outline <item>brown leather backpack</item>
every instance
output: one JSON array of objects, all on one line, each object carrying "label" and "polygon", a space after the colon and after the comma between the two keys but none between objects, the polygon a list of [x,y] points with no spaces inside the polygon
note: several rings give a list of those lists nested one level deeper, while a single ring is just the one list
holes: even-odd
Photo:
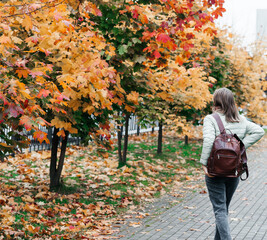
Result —
[{"label": "brown leather backpack", "polygon": [[[208,160],[208,172],[211,176],[228,177],[240,177],[241,180],[246,180],[249,174],[248,172],[246,151],[243,143],[236,134],[227,133],[224,127],[220,117],[217,113],[213,113],[212,115],[215,119],[218,125],[220,130],[220,134],[216,137]],[[242,175],[246,171],[246,178],[242,178]]]}]

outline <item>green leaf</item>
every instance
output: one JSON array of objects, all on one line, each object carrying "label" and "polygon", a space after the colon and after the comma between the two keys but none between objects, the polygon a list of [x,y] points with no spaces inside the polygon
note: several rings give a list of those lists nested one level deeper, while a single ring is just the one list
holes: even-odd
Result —
[{"label": "green leaf", "polygon": [[122,55],[127,52],[127,50],[128,46],[126,45],[120,45],[118,49],[120,55]]},{"label": "green leaf", "polygon": [[140,40],[137,38],[133,38],[132,41],[134,44],[138,43],[142,43],[141,40]]}]

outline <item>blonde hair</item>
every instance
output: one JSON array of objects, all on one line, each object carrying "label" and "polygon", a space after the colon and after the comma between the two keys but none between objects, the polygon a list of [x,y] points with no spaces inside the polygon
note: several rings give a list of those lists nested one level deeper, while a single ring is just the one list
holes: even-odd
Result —
[{"label": "blonde hair", "polygon": [[234,97],[232,91],[226,88],[222,88],[215,90],[215,91],[213,95],[213,111],[217,111],[225,115],[226,121],[229,122],[239,122],[240,120],[238,110],[235,103]]}]

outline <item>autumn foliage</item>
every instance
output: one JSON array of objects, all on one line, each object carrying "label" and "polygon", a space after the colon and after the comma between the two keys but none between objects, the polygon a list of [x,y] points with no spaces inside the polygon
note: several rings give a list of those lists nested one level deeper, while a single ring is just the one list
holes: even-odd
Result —
[{"label": "autumn foliage", "polygon": [[[90,160],[91,156],[86,155],[87,167],[95,170],[96,175],[90,180],[98,188],[102,180],[110,180],[107,176],[119,175],[115,179],[117,184],[127,184],[120,180],[126,174],[130,175],[135,169],[126,167],[128,143],[128,128],[130,116],[134,114],[138,116],[140,124],[159,122],[160,129],[158,142],[162,144],[162,130],[170,128],[177,133],[191,137],[198,135],[193,128],[211,109],[212,94],[218,87],[229,87],[234,93],[241,112],[259,124],[267,124],[266,85],[266,52],[263,46],[257,43],[249,50],[240,47],[235,38],[225,30],[218,29],[214,22],[225,10],[223,6],[224,0],[119,0],[115,1],[109,0],[90,1],[84,0],[15,0],[11,1],[5,0],[0,3],[0,157],[1,161],[11,154],[27,148],[30,143],[27,133],[31,133],[40,143],[45,142],[52,145],[51,152],[39,154],[39,160],[49,160],[50,189],[61,186],[66,154],[75,154],[67,147],[69,135],[74,135],[82,139],[85,144],[92,140],[98,145],[94,149],[100,155],[94,161]],[[100,203],[90,204],[87,210],[82,202],[75,206],[75,201],[80,198],[79,194],[70,197],[73,205],[66,207],[59,206],[54,214],[52,207],[47,212],[41,202],[36,205],[35,199],[47,199],[55,202],[59,195],[48,191],[47,183],[39,179],[41,186],[37,191],[35,196],[24,196],[19,190],[17,196],[13,196],[9,203],[15,205],[15,210],[29,212],[32,218],[43,213],[47,214],[45,223],[48,227],[65,228],[68,236],[75,236],[76,232],[88,228],[92,229],[102,224],[101,232],[109,222],[101,222],[91,214],[113,216],[116,212],[111,205]],[[38,171],[32,170],[23,158],[33,162],[38,161],[26,153],[19,158],[10,160],[12,165],[19,166],[16,174],[23,174],[22,181],[33,184]],[[141,160],[130,164],[138,169],[139,165],[144,165],[153,176],[150,180],[158,183],[138,191],[134,194],[142,196],[162,190],[163,183],[157,181],[155,175],[161,170],[160,166],[152,166]],[[120,198],[122,207],[128,206],[132,200],[130,196],[133,192],[127,192],[127,197],[122,197],[119,191],[109,191],[106,187],[104,192],[99,192],[98,196],[114,199]],[[38,229],[24,219],[23,229],[32,234],[49,235],[52,230]],[[115,134],[117,136],[118,156],[110,161],[107,149],[111,150]],[[14,219],[7,210],[0,213],[5,225],[11,226]],[[13,202],[16,197],[23,197],[27,203],[21,209]],[[53,219],[55,215],[71,219],[71,225],[64,222],[56,223]],[[46,132],[40,130],[40,125],[54,130],[50,143]],[[11,184],[1,190],[8,191],[18,187]],[[6,205],[8,200],[0,195],[0,205]],[[85,179],[84,173],[77,173],[78,178]],[[75,207],[79,210],[75,213],[69,212]],[[140,179],[145,176],[137,169]],[[118,170],[117,158],[122,168]],[[89,193],[84,198],[91,198]],[[126,132],[123,138],[122,129]],[[22,232],[15,232],[20,236]]]},{"label": "autumn foliage", "polygon": [[[34,131],[33,136],[39,140],[48,142],[46,133],[39,130],[40,125],[54,127],[54,145],[57,147],[60,136],[66,141],[69,134],[80,134],[86,140],[95,138],[104,148],[111,144],[109,126],[110,119],[116,116],[118,126],[127,122],[131,113],[138,112],[141,120],[145,115],[150,122],[175,123],[176,128],[190,133],[189,120],[197,121],[203,116],[199,113],[211,100],[211,93],[218,86],[227,86],[236,92],[239,104],[248,111],[248,116],[265,124],[266,103],[264,96],[264,57],[257,55],[250,57],[246,51],[234,46],[229,48],[230,40],[221,35],[213,22],[225,11],[222,0],[202,1],[175,1],[171,0],[153,1],[100,1],[96,3],[89,1],[43,1],[37,2],[28,0],[24,2],[18,1],[6,1],[1,3],[0,67],[1,135],[1,157],[25,147],[29,142],[26,136],[26,131]],[[222,66],[219,60],[226,64],[220,75],[216,75],[216,70]],[[246,102],[257,106],[257,114],[251,108]],[[127,140],[124,144],[125,152],[124,161],[126,161]],[[7,135],[3,130],[7,128],[11,129]],[[105,142],[98,141],[100,135]],[[236,81],[239,87],[235,91]]]}]

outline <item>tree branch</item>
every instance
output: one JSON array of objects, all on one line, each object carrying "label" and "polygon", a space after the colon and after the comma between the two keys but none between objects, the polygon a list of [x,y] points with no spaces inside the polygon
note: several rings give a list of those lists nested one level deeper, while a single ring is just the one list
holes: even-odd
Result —
[{"label": "tree branch", "polygon": [[62,0],[62,1],[52,6],[49,6],[45,5],[39,8],[26,13],[21,13],[5,16],[1,16],[1,18],[8,18],[16,16],[25,15],[25,14],[29,15],[30,14],[38,11],[45,8],[49,8],[57,6],[61,4],[67,0]]}]

